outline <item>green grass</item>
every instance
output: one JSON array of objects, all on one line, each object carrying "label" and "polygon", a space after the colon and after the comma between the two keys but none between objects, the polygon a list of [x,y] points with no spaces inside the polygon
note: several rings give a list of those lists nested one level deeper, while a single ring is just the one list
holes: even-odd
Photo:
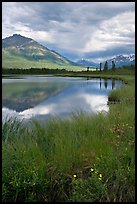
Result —
[{"label": "green grass", "polygon": [[8,121],[2,125],[2,198],[3,202],[11,201],[15,202],[18,201],[29,202],[42,201],[50,202],[61,201],[70,202],[84,201],[93,202],[97,201],[112,202],[131,202],[135,201],[135,148],[134,144],[135,140],[134,124],[135,120],[134,80],[134,76],[123,75],[111,76],[112,77],[118,77],[126,82],[121,89],[111,92],[109,98],[118,99],[115,104],[110,104],[110,111],[108,115],[99,114],[92,116],[87,116],[82,113],[76,113],[72,114],[71,119],[65,119],[55,118],[49,121],[44,124],[34,121],[31,127],[26,126],[24,122]]},{"label": "green grass", "polygon": [[64,65],[63,62],[59,64],[54,62],[52,64],[51,59],[47,60],[37,60],[39,61],[32,60],[27,59],[21,56],[15,55],[11,55],[8,53],[3,53],[2,58],[2,67],[8,69],[25,69],[36,68],[43,69],[41,68],[54,69],[65,69],[69,71],[74,71],[72,70],[79,71],[84,70],[84,68],[80,66],[73,66],[68,64],[67,66],[64,61]]},{"label": "green grass", "polygon": [[37,62],[35,62],[25,59],[23,59],[18,57],[18,59],[5,60],[2,61],[2,67],[9,69],[11,68],[16,69],[16,68],[23,69],[38,68],[42,69],[40,68],[55,69],[65,69],[71,71],[76,70],[74,71],[79,71],[84,70],[84,68],[79,66],[65,65],[61,65],[49,62],[49,63],[45,60],[46,61],[42,60]]}]

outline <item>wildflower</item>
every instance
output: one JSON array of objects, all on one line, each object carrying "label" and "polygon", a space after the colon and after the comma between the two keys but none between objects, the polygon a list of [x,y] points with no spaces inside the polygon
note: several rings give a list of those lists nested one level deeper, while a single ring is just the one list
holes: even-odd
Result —
[{"label": "wildflower", "polygon": [[99,177],[102,178],[102,174],[99,174]]},{"label": "wildflower", "polygon": [[73,176],[75,179],[77,177],[75,173]]},{"label": "wildflower", "polygon": [[98,174],[97,170],[96,172],[95,170],[95,174]]},{"label": "wildflower", "polygon": [[103,179],[101,178],[97,178],[101,181]]},{"label": "wildflower", "polygon": [[91,169],[92,173],[94,170],[92,167]]}]

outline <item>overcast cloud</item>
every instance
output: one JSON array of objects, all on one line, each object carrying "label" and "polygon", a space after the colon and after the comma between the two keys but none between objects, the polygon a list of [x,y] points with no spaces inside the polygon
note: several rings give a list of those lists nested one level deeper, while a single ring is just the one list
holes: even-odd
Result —
[{"label": "overcast cloud", "polygon": [[135,52],[135,2],[2,2],[2,38],[10,36],[16,33],[33,39],[49,48],[54,50],[73,60],[84,57],[92,58],[98,61],[119,54],[127,54]]}]

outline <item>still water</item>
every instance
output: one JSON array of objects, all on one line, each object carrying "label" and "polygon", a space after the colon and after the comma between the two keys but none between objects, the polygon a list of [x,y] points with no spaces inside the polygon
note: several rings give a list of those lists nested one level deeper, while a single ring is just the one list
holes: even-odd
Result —
[{"label": "still water", "polygon": [[19,77],[8,77],[2,79],[2,119],[4,120],[13,117],[20,119],[33,119],[44,120],[49,118],[52,116],[58,116],[62,117],[71,115],[72,112],[84,112],[87,114],[93,114],[99,112],[103,112],[107,113],[109,110],[109,106],[107,105],[108,99],[108,93],[114,89],[121,87],[121,82],[116,80],[106,79],[93,78],[75,77],[71,77],[39,76],[25,76]]}]

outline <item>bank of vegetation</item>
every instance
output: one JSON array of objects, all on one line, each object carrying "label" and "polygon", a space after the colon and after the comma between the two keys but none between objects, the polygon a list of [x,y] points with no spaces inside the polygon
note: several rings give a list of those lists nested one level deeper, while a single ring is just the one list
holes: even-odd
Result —
[{"label": "bank of vegetation", "polygon": [[[2,124],[2,201],[5,202],[58,202],[108,202],[135,202],[135,86],[134,71],[124,67],[125,70],[109,71],[101,73],[94,73],[90,72],[72,74],[76,76],[86,76],[90,77],[95,76],[115,78],[121,79],[124,83],[120,89],[114,90],[109,94],[109,104],[110,110],[107,115],[100,113],[92,116],[88,116],[81,112],[73,113],[70,119],[53,118],[44,124],[42,124],[34,120],[31,127],[26,126],[25,122],[12,121],[12,119]],[[115,101],[115,104],[110,102]]]},{"label": "bank of vegetation", "polygon": [[100,74],[104,74],[105,72],[105,75],[108,74],[112,73],[113,74],[115,73],[120,74],[124,73],[124,75],[127,74],[132,74],[135,70],[135,65],[124,66],[120,68],[115,68],[115,70],[111,69],[106,71],[104,70],[100,71],[95,69],[93,70],[89,70],[89,67],[85,68],[87,67],[67,66],[61,66],[53,68],[53,66],[51,63],[51,67],[49,63],[49,67],[51,68],[28,68],[24,69],[14,68],[2,68],[2,73],[3,77],[5,75],[15,74],[20,75],[24,74],[25,75],[31,74],[32,75],[40,75],[57,74],[62,74],[64,76],[65,74],[70,76],[73,75],[77,76],[78,75],[82,76],[84,75],[89,76],[91,73],[93,76],[93,73]]}]

